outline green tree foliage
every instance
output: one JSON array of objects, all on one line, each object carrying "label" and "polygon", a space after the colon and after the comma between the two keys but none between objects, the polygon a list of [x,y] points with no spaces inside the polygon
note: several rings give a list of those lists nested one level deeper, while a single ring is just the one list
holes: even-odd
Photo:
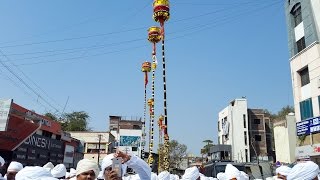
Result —
[{"label": "green tree foliage", "polygon": [[87,113],[83,111],[78,111],[80,112],[64,113],[62,116],[62,118],[59,118],[55,115],[51,113],[47,113],[44,115],[55,121],[57,121],[61,123],[62,130],[65,131],[88,131],[92,130],[88,127],[89,117],[88,113]]},{"label": "green tree foliage", "polygon": [[294,113],[295,111],[294,112],[294,107],[292,106],[286,105],[288,106],[283,107],[277,114],[277,116],[276,114],[277,119],[284,119],[286,118],[286,114],[287,115],[290,113]]},{"label": "green tree foliage", "polygon": [[48,112],[43,115],[49,118],[54,121],[58,121],[58,117],[55,115],[49,112]]},{"label": "green tree foliage", "polygon": [[212,140],[204,140],[203,142],[207,144],[204,146],[202,152],[203,150],[203,154],[205,154],[209,155],[210,149],[213,145],[214,147],[213,142]]},{"label": "green tree foliage", "polygon": [[185,157],[187,157],[187,146],[183,144],[181,144],[176,140],[171,140],[169,143],[170,147],[169,148],[169,167],[172,168],[180,168],[180,165]]}]

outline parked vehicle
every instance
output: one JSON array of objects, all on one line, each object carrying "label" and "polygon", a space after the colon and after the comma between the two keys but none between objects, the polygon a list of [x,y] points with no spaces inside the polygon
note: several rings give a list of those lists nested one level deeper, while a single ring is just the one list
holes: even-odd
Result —
[{"label": "parked vehicle", "polygon": [[236,167],[239,171],[242,171],[249,175],[249,179],[265,179],[268,177],[272,177],[273,175],[272,166],[270,163],[266,162],[260,162],[259,164],[255,163],[237,163],[230,161],[213,161],[204,165],[204,175],[208,177],[217,177],[218,172],[225,172],[225,169],[227,164],[231,164]]}]

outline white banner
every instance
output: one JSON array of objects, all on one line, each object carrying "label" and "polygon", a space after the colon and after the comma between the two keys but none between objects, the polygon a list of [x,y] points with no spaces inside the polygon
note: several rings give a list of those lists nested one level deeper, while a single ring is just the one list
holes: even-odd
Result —
[{"label": "white banner", "polygon": [[66,163],[73,163],[74,151],[74,147],[69,145],[66,145],[65,148],[64,158],[63,162]]},{"label": "white banner", "polygon": [[8,99],[10,100],[0,100],[0,131],[6,131],[7,127],[9,114],[11,107],[12,99]]}]

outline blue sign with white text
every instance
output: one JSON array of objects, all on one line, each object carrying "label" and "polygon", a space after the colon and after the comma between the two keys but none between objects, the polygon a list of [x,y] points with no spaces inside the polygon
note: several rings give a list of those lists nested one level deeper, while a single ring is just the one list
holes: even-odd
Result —
[{"label": "blue sign with white text", "polygon": [[297,132],[297,136],[308,135],[311,133],[313,133],[320,132],[320,117],[316,117],[312,118],[296,123]]}]

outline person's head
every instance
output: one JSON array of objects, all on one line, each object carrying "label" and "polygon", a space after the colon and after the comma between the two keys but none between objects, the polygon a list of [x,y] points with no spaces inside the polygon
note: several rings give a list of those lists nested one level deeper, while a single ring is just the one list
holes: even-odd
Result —
[{"label": "person's head", "polygon": [[281,166],[277,168],[276,171],[277,178],[280,179],[286,180],[288,175],[289,175],[289,174],[291,170],[291,168],[287,166]]},{"label": "person's head", "polygon": [[23,165],[21,163],[14,161],[12,161],[9,166],[7,170],[6,176],[7,174],[7,180],[14,180],[17,173],[22,169],[23,169]]},{"label": "person's head", "polygon": [[[112,171],[112,159],[115,158],[115,154],[113,153],[111,154],[109,154],[106,156],[104,158],[101,165],[104,177],[105,180],[112,180],[121,179],[121,177],[118,177],[117,172],[116,173],[113,169]],[[122,172],[125,172],[126,167],[123,164],[122,167]]]},{"label": "person's head", "polygon": [[200,179],[200,176],[198,168],[195,166],[193,167],[191,167],[186,169],[184,175],[183,174],[182,179]]},{"label": "person's head", "polygon": [[319,166],[313,162],[311,161],[306,161],[308,162],[304,162],[296,164],[291,170],[289,174],[286,179],[288,180],[303,179],[318,180],[318,177],[317,177],[319,173]]},{"label": "person's head", "polygon": [[60,179],[64,179],[66,175],[66,168],[64,164],[60,164],[56,165],[51,171],[51,175],[52,173],[53,177]]},{"label": "person's head", "polygon": [[97,164],[93,161],[87,159],[83,159],[78,162],[76,170],[76,179],[79,180],[95,180],[99,173],[99,168]]}]

